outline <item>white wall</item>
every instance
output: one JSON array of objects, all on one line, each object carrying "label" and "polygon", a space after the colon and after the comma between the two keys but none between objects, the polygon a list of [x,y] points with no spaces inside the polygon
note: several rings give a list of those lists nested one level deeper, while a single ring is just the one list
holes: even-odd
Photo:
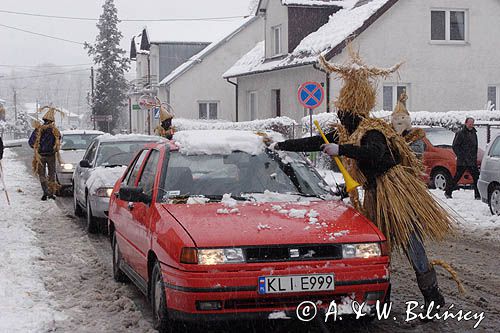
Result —
[{"label": "white wall", "polygon": [[200,63],[196,64],[186,72],[173,81],[168,87],[162,86],[159,91],[159,98],[166,101],[168,93],[170,97],[170,103],[173,107],[177,117],[198,119],[199,115],[199,111],[198,102],[207,101],[216,101],[219,103],[218,118],[226,120],[235,121],[235,97],[236,99],[235,87],[222,78],[222,74],[236,62],[240,58],[254,47],[257,42],[262,40],[264,32],[262,19],[258,18],[237,34],[232,37],[224,44],[205,57]]},{"label": "white wall", "polygon": [[272,32],[272,27],[276,26],[281,25],[281,44],[282,42],[281,49],[283,54],[287,54],[288,48],[288,7],[281,5],[281,0],[269,0],[265,17],[265,29],[266,51],[265,49],[266,58],[270,58],[273,57]]},{"label": "white wall", "polygon": [[[423,111],[473,110],[482,109],[487,103],[487,85],[500,84],[500,18],[500,1],[494,0],[471,1],[467,0],[400,0],[386,13],[355,39],[354,44],[367,64],[383,67],[389,67],[401,61],[405,62],[399,73],[384,81],[380,81],[377,86],[377,111],[383,107],[382,91],[384,82],[391,83],[409,83],[409,109],[413,111]],[[238,79],[240,86],[240,114],[248,114],[246,97],[247,91],[256,90],[259,96],[259,117],[271,117],[271,89],[282,89],[282,115],[288,115],[298,120],[300,108],[295,95],[298,84],[307,80],[324,81],[324,75],[309,66],[301,68],[289,69],[242,77]],[[468,9],[469,17],[469,40],[465,45],[435,44],[430,42],[430,8]],[[331,102],[336,99],[342,82],[332,76],[331,85]],[[342,63],[347,60],[347,52],[345,49],[341,54],[333,58],[331,62]]]}]

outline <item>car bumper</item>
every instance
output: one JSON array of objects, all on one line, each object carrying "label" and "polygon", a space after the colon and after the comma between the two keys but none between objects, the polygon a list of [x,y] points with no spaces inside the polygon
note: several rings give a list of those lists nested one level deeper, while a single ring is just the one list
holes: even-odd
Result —
[{"label": "car bumper", "polygon": [[[283,312],[289,317],[296,317],[295,313],[298,305],[306,300],[318,304],[318,311],[326,311],[332,301],[338,304],[342,303],[342,298],[354,295],[354,299],[360,303],[366,300],[368,292],[379,296],[374,300],[369,300],[368,305],[373,305],[378,300],[384,300],[389,287],[388,261],[375,264],[341,267],[337,270],[324,263],[314,269],[306,268],[303,262],[295,267],[288,263],[288,267],[281,270],[265,271],[260,270],[249,271],[201,273],[183,272],[168,266],[162,265],[168,311],[172,319],[191,321],[203,320],[208,321],[262,319],[268,319],[270,314],[277,312]],[[273,275],[279,276],[286,275],[331,274],[335,275],[335,289],[331,291],[267,294],[258,294],[258,277]],[[200,310],[200,303],[209,301],[220,303],[220,308],[216,310]]]},{"label": "car bumper", "polygon": [[479,179],[478,182],[478,190],[479,190],[482,202],[487,203],[488,203],[488,190],[489,182]]},{"label": "car bumper", "polygon": [[108,197],[100,197],[93,195],[89,197],[90,202],[93,216],[99,218],[107,218],[108,213],[109,209],[109,204],[110,198]]},{"label": "car bumper", "polygon": [[73,171],[69,172],[67,172],[57,171],[57,179],[60,185],[65,186],[71,186],[72,184]]}]

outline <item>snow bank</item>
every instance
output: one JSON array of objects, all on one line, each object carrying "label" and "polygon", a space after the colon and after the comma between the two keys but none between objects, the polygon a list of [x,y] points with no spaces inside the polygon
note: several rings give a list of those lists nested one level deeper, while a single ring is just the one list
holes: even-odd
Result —
[{"label": "snow bank", "polygon": [[43,258],[43,253],[36,245],[36,234],[29,228],[34,216],[43,214],[45,218],[57,218],[56,215],[59,210],[53,201],[41,202],[38,197],[34,197],[33,193],[40,193],[39,183],[26,172],[26,168],[21,162],[14,160],[14,153],[6,149],[3,163],[6,185],[12,205],[8,207],[5,197],[4,192],[0,190],[0,243],[2,247],[0,259],[0,332],[46,332],[52,330],[54,321],[64,317],[53,309],[55,304],[49,300],[49,294],[46,290],[36,266]]},{"label": "snow bank", "polygon": [[187,155],[204,154],[222,154],[227,155],[234,151],[241,151],[253,155],[257,155],[264,151],[265,147],[262,137],[253,132],[247,131],[228,130],[224,131],[220,130],[204,130],[200,131],[186,131],[176,132],[173,139],[178,147],[180,152]]}]

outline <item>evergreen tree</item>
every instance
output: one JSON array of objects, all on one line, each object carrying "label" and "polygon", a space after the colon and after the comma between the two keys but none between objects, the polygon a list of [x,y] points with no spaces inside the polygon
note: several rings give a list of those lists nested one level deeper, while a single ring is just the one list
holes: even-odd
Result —
[{"label": "evergreen tree", "polygon": [[[128,85],[124,75],[129,68],[129,59],[123,55],[127,52],[120,48],[119,44],[123,36],[116,26],[119,22],[116,8],[113,0],[106,0],[103,6],[103,12],[100,17],[97,26],[99,31],[94,46],[85,42],[85,47],[88,51],[89,56],[93,57],[94,62],[98,67],[96,72],[95,97],[91,102],[93,115],[112,115],[113,119],[110,125],[110,131],[116,128],[120,125],[120,117],[126,101],[126,93]],[[108,130],[106,122],[98,122],[99,130]]]}]

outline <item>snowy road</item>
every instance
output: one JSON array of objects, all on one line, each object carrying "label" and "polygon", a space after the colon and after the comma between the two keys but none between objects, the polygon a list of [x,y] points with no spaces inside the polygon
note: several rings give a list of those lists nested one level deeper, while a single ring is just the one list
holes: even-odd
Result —
[{"label": "snowy road", "polygon": [[[83,221],[72,216],[72,198],[57,198],[57,204],[39,201],[39,186],[26,170],[25,165],[29,165],[30,151],[23,148],[15,150],[18,156],[9,151],[4,159],[4,167],[9,177],[8,184],[16,210],[0,205],[0,241],[3,245],[3,252],[0,258],[0,332],[153,332],[151,325],[150,308],[145,299],[133,285],[115,283],[111,276],[111,253],[109,243],[104,236],[88,236],[83,229]],[[454,194],[456,198],[446,203],[464,218],[457,234],[441,244],[428,245],[430,259],[442,259],[454,265],[468,293],[460,296],[455,284],[441,268],[437,268],[440,284],[449,304],[454,304],[454,311],[460,310],[478,312],[484,311],[484,318],[476,332],[497,332],[500,327],[500,276],[498,265],[500,222],[498,218],[489,216],[486,204],[469,199],[473,194],[469,191],[461,191]],[[442,320],[424,324],[418,321],[405,322],[405,302],[412,300],[422,300],[413,275],[405,259],[395,254],[392,266],[392,294],[393,306],[390,320],[373,322],[369,327],[344,322],[336,323],[333,331],[390,332],[470,332],[475,321]],[[233,326],[229,323],[217,328],[199,328],[195,331],[221,331],[322,332],[316,323],[300,323],[289,321],[281,322],[272,327],[267,324]]]}]

